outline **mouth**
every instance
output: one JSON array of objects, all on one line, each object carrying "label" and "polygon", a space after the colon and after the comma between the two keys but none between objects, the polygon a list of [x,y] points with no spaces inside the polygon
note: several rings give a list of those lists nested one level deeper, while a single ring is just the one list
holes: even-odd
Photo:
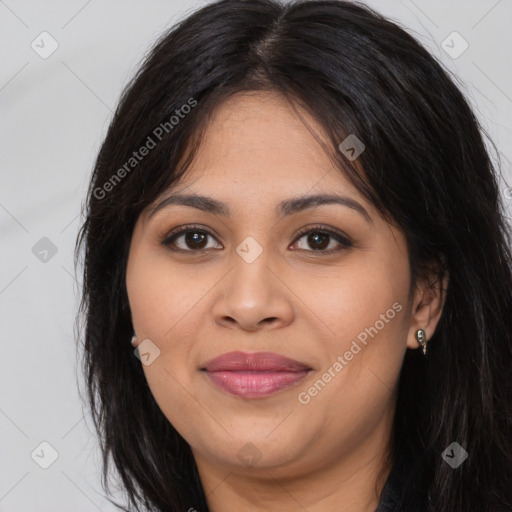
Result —
[{"label": "mouth", "polygon": [[222,355],[208,362],[200,370],[206,374],[209,379],[215,386],[236,396],[248,399],[266,397],[296,384],[303,380],[313,369],[306,364],[271,352],[248,353],[244,352],[232,352]]}]

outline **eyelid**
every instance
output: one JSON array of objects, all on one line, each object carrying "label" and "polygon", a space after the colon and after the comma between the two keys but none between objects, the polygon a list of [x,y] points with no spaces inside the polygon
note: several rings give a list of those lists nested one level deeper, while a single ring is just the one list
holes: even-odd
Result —
[{"label": "eyelid", "polygon": [[[209,229],[197,224],[188,224],[177,227],[173,229],[164,236],[160,243],[165,246],[170,246],[172,241],[173,241],[180,236],[187,233],[189,231],[194,231],[201,232],[216,239],[219,237]],[[172,249],[178,252],[196,252],[198,253],[202,251],[197,251],[178,249]]]},{"label": "eyelid", "polygon": [[[336,229],[318,224],[312,224],[314,225],[309,225],[302,228],[294,235],[294,242],[301,238],[304,235],[310,232],[319,232],[327,234],[337,238],[339,243],[343,245],[353,246],[352,241],[350,237],[344,233]],[[329,252],[327,251],[317,251],[320,252]]]}]

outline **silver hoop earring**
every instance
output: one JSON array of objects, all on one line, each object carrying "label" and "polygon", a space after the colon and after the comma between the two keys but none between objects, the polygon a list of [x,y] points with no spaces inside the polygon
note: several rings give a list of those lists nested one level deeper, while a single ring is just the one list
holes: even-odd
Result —
[{"label": "silver hoop earring", "polygon": [[416,338],[423,351],[423,354],[426,355],[427,347],[427,343],[426,334],[424,330],[419,328],[416,332]]}]

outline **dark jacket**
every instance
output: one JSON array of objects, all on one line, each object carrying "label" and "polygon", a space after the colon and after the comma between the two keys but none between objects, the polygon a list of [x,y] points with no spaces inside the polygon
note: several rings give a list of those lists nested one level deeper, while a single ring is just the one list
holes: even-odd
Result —
[{"label": "dark jacket", "polygon": [[375,512],[423,512],[427,509],[428,497],[425,497],[421,491],[410,493],[415,496],[414,503],[402,503],[400,498],[404,485],[410,486],[414,486],[414,476],[420,475],[411,475],[407,465],[395,462],[393,466],[383,489],[379,503]]}]

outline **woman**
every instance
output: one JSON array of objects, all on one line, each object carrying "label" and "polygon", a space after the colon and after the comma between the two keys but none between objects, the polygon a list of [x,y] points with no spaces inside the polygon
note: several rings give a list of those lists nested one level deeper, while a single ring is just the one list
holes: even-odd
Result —
[{"label": "woman", "polygon": [[84,250],[84,363],[88,395],[103,451],[104,486],[113,463],[133,510],[246,511],[512,511],[511,406],[512,288],[510,238],[501,208],[497,182],[477,121],[464,98],[445,71],[409,34],[371,9],[345,1],[291,2],[228,0],[204,6],[162,36],[123,95],[97,159],[89,189],[87,210],[76,251]]}]

